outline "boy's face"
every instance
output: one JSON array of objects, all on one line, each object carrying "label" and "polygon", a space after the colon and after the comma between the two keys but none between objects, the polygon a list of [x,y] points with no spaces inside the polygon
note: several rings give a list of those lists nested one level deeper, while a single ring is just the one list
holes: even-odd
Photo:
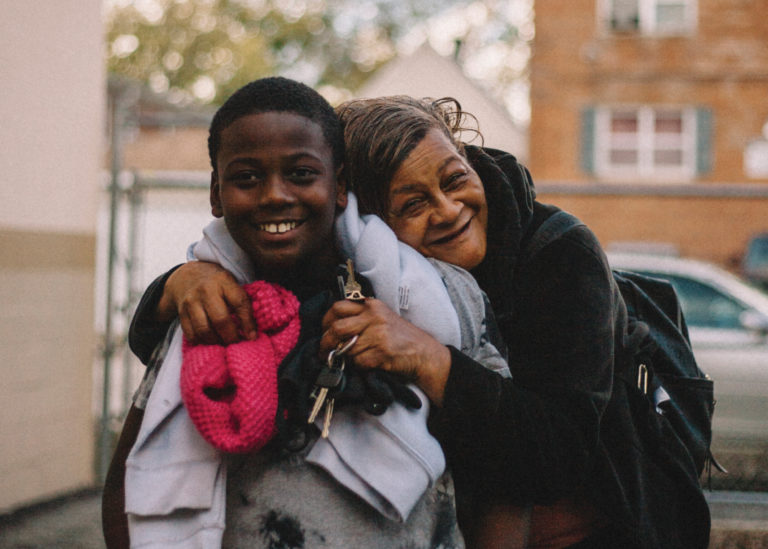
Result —
[{"label": "boy's face", "polygon": [[283,112],[265,112],[242,116],[221,132],[220,147],[217,156],[217,170],[212,174],[211,201],[213,215],[224,219],[231,236],[267,277],[279,277],[298,264],[318,261],[333,254],[332,232],[336,212],[346,207],[346,191],[334,168],[332,152],[318,124],[299,114]]}]

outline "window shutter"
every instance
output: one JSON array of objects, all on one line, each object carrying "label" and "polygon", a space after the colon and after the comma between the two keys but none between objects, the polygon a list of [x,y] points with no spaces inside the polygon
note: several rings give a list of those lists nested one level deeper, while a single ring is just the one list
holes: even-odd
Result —
[{"label": "window shutter", "polygon": [[594,107],[585,107],[581,113],[581,134],[580,138],[581,154],[580,160],[582,170],[588,174],[593,175],[595,171],[595,111]]},{"label": "window shutter", "polygon": [[696,169],[697,175],[703,175],[709,173],[712,168],[712,111],[707,108],[698,108],[696,111]]},{"label": "window shutter", "polygon": [[639,27],[639,11],[638,0],[610,0],[610,21],[611,29],[615,31],[636,31]]}]

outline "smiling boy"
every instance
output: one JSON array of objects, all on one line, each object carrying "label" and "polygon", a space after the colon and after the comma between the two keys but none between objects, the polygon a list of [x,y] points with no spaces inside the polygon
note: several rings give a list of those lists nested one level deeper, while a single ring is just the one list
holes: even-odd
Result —
[{"label": "smiling boy", "polygon": [[[267,78],[250,83],[234,94],[216,113],[210,128],[209,151],[212,166],[210,200],[213,216],[223,219],[230,236],[249,259],[258,278],[277,283],[292,291],[302,303],[302,339],[320,328],[318,314],[312,322],[304,313],[304,306],[319,295],[330,296],[337,287],[336,275],[340,257],[333,240],[334,217],[347,205],[346,189],[339,175],[344,154],[341,127],[330,105],[311,88],[284,78]],[[321,469],[305,461],[312,441],[299,451],[291,451],[276,440],[258,453],[224,457],[226,468],[226,527],[221,545],[225,547],[464,547],[456,523],[450,480],[443,478],[431,486],[404,522],[392,521],[368,506]],[[125,465],[130,448],[152,438],[141,434],[138,430],[166,347],[150,368],[130,410],[104,489],[103,520],[108,548],[128,547],[128,531],[123,510]],[[163,487],[156,486],[140,500],[143,515],[132,513],[132,533],[136,524],[165,536],[173,519],[180,522],[172,537],[159,537],[141,547],[216,547],[223,527],[223,513],[210,523],[207,516],[193,525],[183,522],[200,511],[199,504],[158,502],[156,508],[150,500],[163,499]],[[139,307],[153,312],[156,323],[172,319],[189,299],[166,292],[156,301],[145,302]],[[248,314],[240,314],[242,331],[252,339],[253,325]],[[179,407],[159,423],[173,421],[173,414],[183,414]],[[169,276],[185,276],[183,269]]]},{"label": "smiling boy", "polygon": [[336,212],[346,207],[346,195],[343,183],[338,177],[339,168],[320,126],[303,115],[287,112],[262,112],[241,117],[222,130],[211,185],[212,214],[216,217],[223,217],[232,237],[259,268],[260,275],[267,279],[290,287],[297,282],[295,277],[301,277],[301,283],[305,285],[307,277],[327,278],[334,270],[339,258],[332,244],[332,230]]}]

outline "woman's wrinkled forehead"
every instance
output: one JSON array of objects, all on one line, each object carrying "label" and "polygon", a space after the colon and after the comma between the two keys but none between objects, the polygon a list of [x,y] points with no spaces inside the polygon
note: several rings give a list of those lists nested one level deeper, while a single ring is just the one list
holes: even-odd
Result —
[{"label": "woman's wrinkled forehead", "polygon": [[337,110],[344,130],[346,152],[345,159],[345,174],[348,182],[359,198],[361,213],[372,213],[384,217],[389,209],[389,187],[395,174],[414,149],[418,147],[428,133],[432,131],[440,131],[450,142],[455,142],[450,128],[447,124],[441,110],[435,107],[431,101],[415,99],[402,96],[354,100],[341,105]]}]

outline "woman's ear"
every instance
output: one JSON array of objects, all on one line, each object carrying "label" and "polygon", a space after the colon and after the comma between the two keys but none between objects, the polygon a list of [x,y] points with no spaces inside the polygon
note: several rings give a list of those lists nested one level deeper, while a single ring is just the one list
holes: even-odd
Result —
[{"label": "woman's ear", "polygon": [[215,171],[211,171],[210,198],[210,202],[213,216],[219,218],[223,217],[223,210],[220,197],[220,186]]},{"label": "woman's ear", "polygon": [[348,200],[347,199],[347,185],[343,165],[338,168],[336,172],[336,207],[337,213],[342,211],[346,208]]}]

